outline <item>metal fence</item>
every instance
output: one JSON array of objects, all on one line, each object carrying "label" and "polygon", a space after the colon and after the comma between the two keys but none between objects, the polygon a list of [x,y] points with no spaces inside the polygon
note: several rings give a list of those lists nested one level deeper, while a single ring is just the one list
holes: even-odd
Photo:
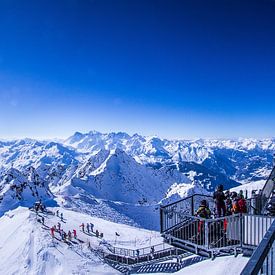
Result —
[{"label": "metal fence", "polygon": [[203,195],[195,194],[193,195],[178,201],[174,203],[169,204],[165,206],[160,207],[160,213],[161,233],[181,224],[188,222],[188,218],[186,221],[186,217],[189,215],[190,216],[194,215],[195,211],[198,209],[200,204],[203,199],[207,200],[210,209],[213,210],[214,208],[214,201],[212,197],[207,195]]},{"label": "metal fence", "polygon": [[170,245],[166,243],[161,243],[161,244],[145,247],[137,249],[133,250],[135,249],[122,248],[111,246],[109,244],[108,249],[112,254],[122,256],[130,257],[145,256],[150,254],[155,253],[169,249],[176,249]]},{"label": "metal fence", "polygon": [[115,263],[119,263],[124,265],[138,265],[145,262],[156,261],[166,258],[173,257],[185,257],[191,254],[186,251],[182,249],[174,247],[165,243],[152,246],[138,249],[134,250],[130,249],[114,247],[110,246],[108,248],[109,252],[102,251],[103,258],[108,261]]},{"label": "metal fence", "polygon": [[245,275],[250,274],[250,275],[263,274],[269,275],[275,274],[275,247],[274,243],[275,235],[275,221],[273,221],[273,222],[265,234],[264,237],[260,243],[250,259],[244,269],[242,270],[241,275]]},{"label": "metal fence", "polygon": [[207,250],[213,250],[218,249],[222,247],[229,247],[239,246],[241,242],[241,222],[240,215],[236,215],[227,217],[212,219],[205,219],[197,217],[191,216],[186,216],[186,220],[189,222],[179,227],[171,228],[166,234],[171,236],[175,240],[179,241],[183,241],[188,244],[193,244],[200,248],[204,248]]},{"label": "metal fence", "polygon": [[265,216],[261,215],[253,215],[243,214],[242,219],[242,245],[245,246],[256,246],[260,243],[268,229],[271,225],[274,219],[274,217]]}]

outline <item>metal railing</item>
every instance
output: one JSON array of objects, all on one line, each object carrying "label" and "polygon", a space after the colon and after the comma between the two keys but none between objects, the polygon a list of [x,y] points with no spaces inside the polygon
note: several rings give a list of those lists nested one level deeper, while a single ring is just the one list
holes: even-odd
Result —
[{"label": "metal railing", "polygon": [[233,247],[241,245],[241,222],[240,215],[234,215],[225,217],[213,219],[205,219],[197,217],[191,216],[185,216],[188,223],[171,229],[164,234],[169,235],[172,239],[189,244],[193,244],[195,246],[199,248],[203,248],[207,250],[213,250],[218,249],[224,247]]},{"label": "metal railing", "polygon": [[244,269],[242,270],[241,275],[245,275],[250,274],[250,275],[263,274],[269,275],[275,274],[275,247],[274,243],[275,235],[275,221],[273,221],[273,222],[265,234],[264,237],[251,257]]},{"label": "metal railing", "polygon": [[180,200],[176,202],[163,206],[160,207],[160,214],[161,232],[163,232],[168,230],[182,223],[186,223],[186,215],[194,216],[196,209],[198,209],[200,205],[201,201],[201,200],[206,199],[209,205],[209,209],[214,209],[214,201],[212,196],[196,194],[193,195],[188,197]]},{"label": "metal railing", "polygon": [[125,265],[138,265],[142,263],[147,262],[157,261],[163,259],[163,258],[184,256],[190,255],[190,253],[179,248],[174,247],[165,243],[157,245],[141,248],[135,250],[131,249],[114,247],[108,247],[109,252],[102,251],[102,255],[104,259],[108,261],[113,263],[117,263]]},{"label": "metal railing", "polygon": [[263,215],[266,210],[266,207],[269,199],[275,187],[275,167],[273,167],[273,168],[270,175],[263,188],[260,195],[261,195],[261,212]]},{"label": "metal railing", "polygon": [[268,229],[271,225],[274,220],[274,217],[265,216],[261,215],[255,215],[243,214],[242,217],[242,245],[245,246],[256,246],[260,243]]},{"label": "metal railing", "polygon": [[173,249],[175,248],[166,243],[163,243],[159,244],[146,247],[136,249],[120,248],[121,247],[108,246],[108,250],[113,254],[115,255],[131,257],[144,256],[151,254],[152,252],[157,253],[157,252],[169,249]]}]

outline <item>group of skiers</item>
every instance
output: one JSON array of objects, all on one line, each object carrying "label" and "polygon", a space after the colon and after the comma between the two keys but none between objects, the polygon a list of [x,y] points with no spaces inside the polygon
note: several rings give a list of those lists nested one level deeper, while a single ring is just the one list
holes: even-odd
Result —
[{"label": "group of skiers", "polygon": [[[213,198],[215,202],[215,207],[214,216],[216,217],[220,217],[241,213],[247,213],[247,210],[246,201],[244,197],[243,192],[241,189],[238,195],[238,193],[234,191],[232,192],[228,191],[228,190],[224,192],[223,187],[223,185],[219,185],[213,195]],[[202,200],[200,205],[195,215],[204,218],[211,218],[212,214],[209,208],[208,204],[206,200]]]},{"label": "group of skiers", "polygon": [[61,225],[58,221],[57,227],[55,224],[54,226],[50,228],[51,234],[51,235],[54,239],[55,235],[55,232],[59,233],[62,240],[64,241],[68,240],[71,241],[73,236],[74,239],[78,238],[77,237],[76,231],[74,228],[71,232],[70,230],[66,233],[61,227]]},{"label": "group of skiers", "polygon": [[64,220],[63,213],[60,213],[60,216],[59,214],[59,210],[56,211],[56,216],[59,217],[60,217],[61,221],[63,221]]},{"label": "group of skiers", "polygon": [[35,201],[33,208],[34,209],[37,214],[39,211],[44,212],[46,209],[45,205],[43,204],[41,200],[40,200],[36,202]]},{"label": "group of skiers", "polygon": [[94,224],[92,223],[87,223],[85,227],[85,224],[83,223],[78,227],[81,227],[83,233],[84,231],[85,233],[85,228],[86,226],[86,231],[89,235],[91,233],[95,233],[95,234],[97,238],[98,237],[103,238],[103,233],[100,233],[96,228],[95,232],[94,231]]}]

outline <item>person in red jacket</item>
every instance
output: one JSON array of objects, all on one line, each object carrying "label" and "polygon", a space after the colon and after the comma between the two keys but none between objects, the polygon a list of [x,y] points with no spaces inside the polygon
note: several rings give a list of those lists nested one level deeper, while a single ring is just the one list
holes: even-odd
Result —
[{"label": "person in red jacket", "polygon": [[54,233],[55,231],[54,227],[51,227],[50,231],[51,229],[51,236],[54,237]]},{"label": "person in red jacket", "polygon": [[77,230],[73,229],[73,235],[76,240],[77,234],[76,236],[76,231]]}]

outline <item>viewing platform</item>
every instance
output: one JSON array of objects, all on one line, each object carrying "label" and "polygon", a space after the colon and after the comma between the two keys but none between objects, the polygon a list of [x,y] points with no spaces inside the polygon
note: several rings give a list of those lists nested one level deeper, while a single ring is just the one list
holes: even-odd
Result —
[{"label": "viewing platform", "polygon": [[195,216],[195,212],[199,208],[201,200],[206,200],[210,209],[215,209],[215,204],[212,196],[196,194],[164,206],[160,207],[160,227],[161,233],[166,242],[171,245],[199,255],[214,258],[216,255],[237,253],[240,251],[245,254],[251,254],[260,243],[273,222],[275,218],[273,210],[274,206],[275,174],[275,166],[263,188],[258,194],[254,194],[253,197],[246,199],[247,205],[247,213],[207,219]]}]

